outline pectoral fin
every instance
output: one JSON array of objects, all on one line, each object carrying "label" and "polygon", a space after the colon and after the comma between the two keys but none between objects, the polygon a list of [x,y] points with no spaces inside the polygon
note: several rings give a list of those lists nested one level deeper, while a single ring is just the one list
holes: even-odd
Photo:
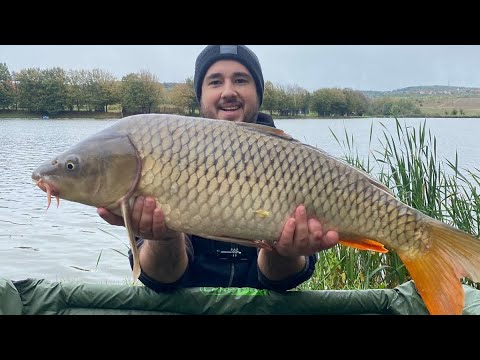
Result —
[{"label": "pectoral fin", "polygon": [[376,241],[352,235],[340,234],[340,239],[339,243],[345,246],[356,248],[362,250],[368,250],[377,252],[382,253],[387,253],[388,251],[384,246],[384,245]]},{"label": "pectoral fin", "polygon": [[130,208],[128,200],[123,200],[121,203],[122,214],[126,228],[128,233],[130,245],[133,256],[133,278],[134,282],[139,278],[141,270],[139,262],[139,253],[138,249],[133,232],[131,223],[130,212]]}]

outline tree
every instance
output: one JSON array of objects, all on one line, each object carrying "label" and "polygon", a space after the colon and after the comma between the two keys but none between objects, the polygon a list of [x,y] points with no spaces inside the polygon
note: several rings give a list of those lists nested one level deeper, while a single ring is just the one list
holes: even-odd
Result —
[{"label": "tree", "polygon": [[398,116],[407,116],[418,115],[421,113],[420,109],[415,102],[409,99],[397,99],[386,97],[382,97],[371,101],[368,112],[368,115]]},{"label": "tree", "polygon": [[351,89],[342,89],[345,96],[347,105],[347,115],[353,115],[360,116],[364,115],[368,108],[369,101],[363,93],[359,91],[355,91]]},{"label": "tree", "polygon": [[77,111],[80,111],[86,106],[88,97],[88,82],[89,78],[88,71],[84,70],[70,70],[67,75],[67,103],[70,111],[74,111],[75,106]]},{"label": "tree", "polygon": [[65,71],[58,67],[47,69],[41,71],[40,84],[39,86],[40,90],[41,98],[39,102],[39,110],[46,113],[57,113],[64,110],[67,106],[67,76]]},{"label": "tree", "polygon": [[291,110],[293,105],[293,100],[292,98],[288,96],[287,92],[284,86],[280,85],[277,85],[276,87],[275,85],[276,105],[277,105],[276,110],[278,111],[279,115],[287,116],[291,114]]},{"label": "tree", "polygon": [[38,68],[26,68],[28,69],[23,69],[17,74],[18,90],[18,105],[20,109],[25,109],[29,111],[39,111],[41,106],[42,99],[41,88],[41,70]]},{"label": "tree", "polygon": [[293,115],[297,115],[300,113],[307,114],[309,108],[310,102],[310,93],[305,89],[295,84],[287,87],[287,95],[289,99],[288,103],[290,104],[291,110]]},{"label": "tree", "polygon": [[98,69],[94,69],[88,73],[87,91],[88,93],[89,105],[96,111],[107,112],[109,105],[117,103],[120,101],[120,95],[119,88],[116,83],[117,81],[115,77],[110,73],[106,71]]},{"label": "tree", "polygon": [[191,77],[190,77],[185,80],[185,83],[176,84],[170,92],[170,101],[183,115],[186,111],[190,115],[194,114],[196,109],[198,109],[198,102],[196,98],[194,90],[193,81]]},{"label": "tree", "polygon": [[22,70],[17,74],[18,92],[18,99],[19,107],[34,112],[55,113],[64,110],[67,106],[67,88],[66,84],[67,80],[66,74],[63,69],[56,67],[56,68],[41,70],[38,68],[30,68]]},{"label": "tree", "polygon": [[12,77],[6,64],[7,63],[0,63],[0,109],[8,109],[14,105],[15,93]]},{"label": "tree", "polygon": [[276,88],[272,82],[268,81],[265,82],[265,83],[263,99],[262,106],[261,108],[265,110],[269,111],[270,115],[272,115],[273,111],[277,109],[278,105],[278,99],[277,92]]},{"label": "tree", "polygon": [[313,110],[317,112],[319,116],[324,116],[345,115],[347,108],[346,97],[340,89],[333,88],[328,88],[316,90],[312,95],[312,106]]},{"label": "tree", "polygon": [[130,114],[147,113],[151,113],[154,108],[161,104],[164,98],[164,89],[153,74],[148,71],[143,71],[139,73],[131,73],[121,79],[121,102],[125,112]]}]

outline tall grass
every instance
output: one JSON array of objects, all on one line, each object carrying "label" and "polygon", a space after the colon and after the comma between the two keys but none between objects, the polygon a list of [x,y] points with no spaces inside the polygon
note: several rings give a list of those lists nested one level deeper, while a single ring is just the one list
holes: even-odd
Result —
[{"label": "tall grass", "polygon": [[[398,199],[430,216],[479,237],[480,231],[480,171],[477,167],[474,171],[459,169],[457,153],[454,161],[437,159],[437,140],[426,127],[426,121],[417,128],[403,125],[396,119],[396,130],[393,135],[382,123],[383,134],[379,140],[382,146],[362,159],[355,148],[353,135],[349,135],[346,130],[342,141],[332,131],[332,134],[344,152],[343,159],[352,165],[368,173],[389,187]],[[397,254],[393,252],[381,254],[358,250],[337,245],[333,248],[319,253],[319,260],[312,278],[300,286],[299,289],[349,289],[392,288],[410,279],[410,275]],[[373,124],[370,133],[371,144]],[[479,286],[467,281],[470,285]]]}]

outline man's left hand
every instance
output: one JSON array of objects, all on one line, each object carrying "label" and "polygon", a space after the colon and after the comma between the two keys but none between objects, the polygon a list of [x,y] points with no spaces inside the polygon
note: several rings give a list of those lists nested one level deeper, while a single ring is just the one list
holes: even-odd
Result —
[{"label": "man's left hand", "polygon": [[321,223],[316,219],[312,218],[308,219],[304,205],[299,205],[296,209],[293,217],[289,218],[286,222],[279,240],[272,245],[279,254],[286,257],[309,256],[317,252],[328,249],[337,244],[339,240],[339,236],[338,232],[332,230],[324,232]]}]

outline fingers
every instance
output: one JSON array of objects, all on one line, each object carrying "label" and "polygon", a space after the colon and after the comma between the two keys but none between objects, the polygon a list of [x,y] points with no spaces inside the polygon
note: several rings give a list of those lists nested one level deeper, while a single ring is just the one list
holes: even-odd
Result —
[{"label": "fingers", "polygon": [[138,232],[138,231],[140,227],[140,223],[143,211],[144,204],[144,200],[145,200],[143,196],[138,196],[140,197],[137,197],[132,208],[131,213],[131,221],[132,227],[134,232]]},{"label": "fingers", "polygon": [[288,254],[288,250],[293,247],[293,242],[296,226],[296,222],[295,218],[289,218],[286,222],[282,231],[279,241],[273,244],[280,254],[286,256],[285,254]]},{"label": "fingers", "polygon": [[[161,209],[156,207],[156,200],[152,197],[139,196],[134,203],[131,212],[131,219],[132,229],[135,234],[144,239],[153,240],[158,240],[174,238],[177,233],[167,228],[165,221],[165,216]],[[98,208],[97,212],[104,220],[113,225],[120,225],[124,226],[123,218],[115,215],[105,208]]]},{"label": "fingers", "polygon": [[132,221],[138,224],[135,232],[142,238],[150,240],[164,240],[174,238],[177,233],[167,228],[165,220],[165,215],[161,209],[156,207],[156,200],[152,197],[139,197],[135,203],[132,215]]},{"label": "fingers", "polygon": [[325,233],[323,245],[327,247],[324,247],[324,249],[326,249],[331,248],[339,242],[339,235],[337,231],[328,231],[326,235]]},{"label": "fingers", "polygon": [[150,197],[146,197],[143,202],[143,210],[140,217],[138,224],[139,224],[138,230],[140,234],[141,234],[149,239],[153,236],[153,215],[156,204],[154,199]]},{"label": "fingers", "polygon": [[339,235],[337,231],[330,230],[325,233],[323,232],[321,223],[316,219],[308,219],[308,226],[310,234],[310,239],[313,248],[316,252],[328,249],[332,247],[338,243],[339,239]]},{"label": "fingers", "polygon": [[296,209],[293,217],[288,219],[285,224],[279,240],[274,246],[279,254],[283,256],[296,256],[311,252],[308,250],[309,244],[309,230],[306,212],[304,205],[300,205]]},{"label": "fingers", "polygon": [[309,241],[309,230],[307,220],[307,216],[305,206],[301,205],[296,208],[295,215],[296,225],[294,239],[293,239],[295,247],[303,248],[307,246]]},{"label": "fingers", "polygon": [[159,215],[161,213],[160,209],[157,210],[157,214],[154,218],[154,214],[156,209],[156,204],[155,199],[151,197],[147,197],[139,196],[135,201],[132,210],[131,215],[132,227],[134,232],[139,236],[145,239],[153,239],[162,231],[161,227],[162,218],[158,219]]},{"label": "fingers", "polygon": [[279,240],[274,246],[278,253],[283,256],[296,256],[303,255],[307,256],[332,247],[339,242],[339,233],[331,229],[326,233],[323,232],[322,224],[317,219],[313,218],[308,219],[305,207],[301,205],[295,209],[294,217],[288,219],[285,224]]},{"label": "fingers", "polygon": [[165,218],[163,213],[160,208],[155,208],[153,213],[152,234],[153,235],[152,239],[159,239],[166,235],[165,234],[167,230],[165,223]]},{"label": "fingers", "polygon": [[322,226],[320,222],[316,219],[313,218],[309,219],[308,220],[308,230],[310,234],[319,234],[323,235],[322,230]]},{"label": "fingers", "polygon": [[104,208],[97,208],[97,212],[101,218],[105,220],[108,223],[112,225],[123,226],[124,226],[124,222],[123,218],[114,214],[108,210]]}]

